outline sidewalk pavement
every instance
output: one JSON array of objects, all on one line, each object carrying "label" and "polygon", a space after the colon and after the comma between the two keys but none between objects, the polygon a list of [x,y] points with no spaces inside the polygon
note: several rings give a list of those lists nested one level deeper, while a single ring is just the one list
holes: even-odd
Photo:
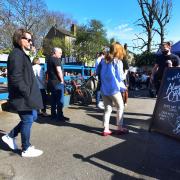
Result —
[{"label": "sidewalk pavement", "polygon": [[[148,98],[146,91],[137,91],[130,94],[131,98],[129,98],[128,105],[125,110],[124,121],[127,126],[130,130],[130,133],[126,135],[114,135],[105,137],[101,136],[102,128],[102,117],[103,111],[95,108],[95,104],[87,107],[79,106],[74,105],[64,109],[65,115],[71,119],[71,123],[62,123],[51,121],[49,117],[40,118],[37,122],[33,124],[31,140],[32,144],[45,152],[42,156],[35,158],[21,158],[20,151],[12,152],[0,139],[0,180],[4,179],[23,180],[37,180],[41,179],[46,180],[120,180],[146,179],[179,180],[180,176],[180,142],[176,140],[155,132],[148,133],[149,124],[153,111],[156,99]],[[16,125],[19,120],[17,114],[6,112],[0,112],[0,137]],[[113,111],[111,121],[111,129],[115,131],[115,111]],[[20,147],[20,135],[17,140]]]}]

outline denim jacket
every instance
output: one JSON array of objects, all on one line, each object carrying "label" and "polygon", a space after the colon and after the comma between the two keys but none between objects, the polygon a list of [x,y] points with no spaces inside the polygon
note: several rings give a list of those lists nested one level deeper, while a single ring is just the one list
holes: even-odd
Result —
[{"label": "denim jacket", "polygon": [[117,59],[113,59],[113,61],[109,63],[106,63],[105,59],[101,60],[101,64],[98,69],[98,73],[100,74],[101,80],[101,87],[100,89],[102,93],[102,95],[109,96],[113,95],[119,92],[122,92],[126,90],[126,88],[123,81],[124,80],[123,65],[122,61]]}]

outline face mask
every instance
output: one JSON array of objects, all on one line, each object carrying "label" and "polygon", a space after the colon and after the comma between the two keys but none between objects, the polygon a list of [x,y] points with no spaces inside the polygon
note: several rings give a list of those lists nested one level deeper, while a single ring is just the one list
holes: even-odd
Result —
[{"label": "face mask", "polygon": [[163,55],[167,55],[169,52],[169,50],[163,50],[162,53]]}]

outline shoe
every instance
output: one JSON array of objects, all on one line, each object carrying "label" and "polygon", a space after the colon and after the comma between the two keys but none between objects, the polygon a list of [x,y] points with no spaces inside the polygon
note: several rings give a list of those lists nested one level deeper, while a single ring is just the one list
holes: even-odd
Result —
[{"label": "shoe", "polygon": [[103,131],[105,132],[102,132],[102,136],[107,136],[112,134],[112,132],[111,131],[107,132]]},{"label": "shoe", "polygon": [[64,116],[60,118],[60,121],[65,122],[70,121],[70,118]]},{"label": "shoe", "polygon": [[104,104],[101,100],[96,106],[97,108],[101,109],[105,109]]},{"label": "shoe", "polygon": [[116,131],[116,135],[121,135],[130,133],[129,132],[129,130],[127,128],[123,128],[121,129]]},{"label": "shoe", "polygon": [[16,139],[14,138],[12,138],[7,134],[3,136],[2,137],[3,142],[7,144],[12,150],[14,150],[18,149],[18,147],[16,143]]},{"label": "shoe", "polygon": [[37,157],[43,154],[43,151],[41,150],[35,149],[35,147],[34,146],[30,146],[29,148],[28,146],[28,149],[24,151],[23,150],[21,154],[22,156],[23,157]]},{"label": "shoe", "polygon": [[124,106],[127,107],[127,103],[125,103]]}]

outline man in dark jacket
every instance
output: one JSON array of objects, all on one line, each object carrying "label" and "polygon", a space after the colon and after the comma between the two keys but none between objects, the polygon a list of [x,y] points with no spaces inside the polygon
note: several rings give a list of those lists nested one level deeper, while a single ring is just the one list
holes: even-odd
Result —
[{"label": "man in dark jacket", "polygon": [[61,58],[62,54],[62,52],[61,48],[60,48],[54,47],[56,48],[53,48],[52,56],[48,59],[47,64],[48,85],[48,87],[51,93],[51,115],[53,120],[61,121],[69,121],[69,118],[65,117],[63,114],[64,95],[64,78],[63,69],[60,58]]},{"label": "man in dark jacket", "polygon": [[33,148],[35,147],[30,145],[30,136],[32,124],[37,118],[37,109],[41,109],[43,107],[42,102],[40,91],[37,84],[32,68],[31,62],[29,57],[29,53],[31,48],[32,42],[32,34],[24,29],[19,29],[15,31],[13,37],[13,41],[14,49],[10,54],[8,58],[7,68],[8,70],[8,81],[9,101],[10,105],[17,111],[19,116],[21,120],[18,125],[7,134],[2,137],[2,139],[10,148],[14,150],[18,148],[16,143],[15,138],[21,132],[22,150],[21,156],[25,157],[36,157],[42,155],[43,151]]},{"label": "man in dark jacket", "polygon": [[164,70],[168,67],[176,67],[180,66],[180,58],[178,56],[171,53],[171,46],[170,42],[164,42],[161,47],[161,53],[163,54],[158,55],[157,58],[156,62],[152,70],[151,80],[151,84],[153,81],[157,92],[157,95],[161,84],[161,83],[163,76]]}]

